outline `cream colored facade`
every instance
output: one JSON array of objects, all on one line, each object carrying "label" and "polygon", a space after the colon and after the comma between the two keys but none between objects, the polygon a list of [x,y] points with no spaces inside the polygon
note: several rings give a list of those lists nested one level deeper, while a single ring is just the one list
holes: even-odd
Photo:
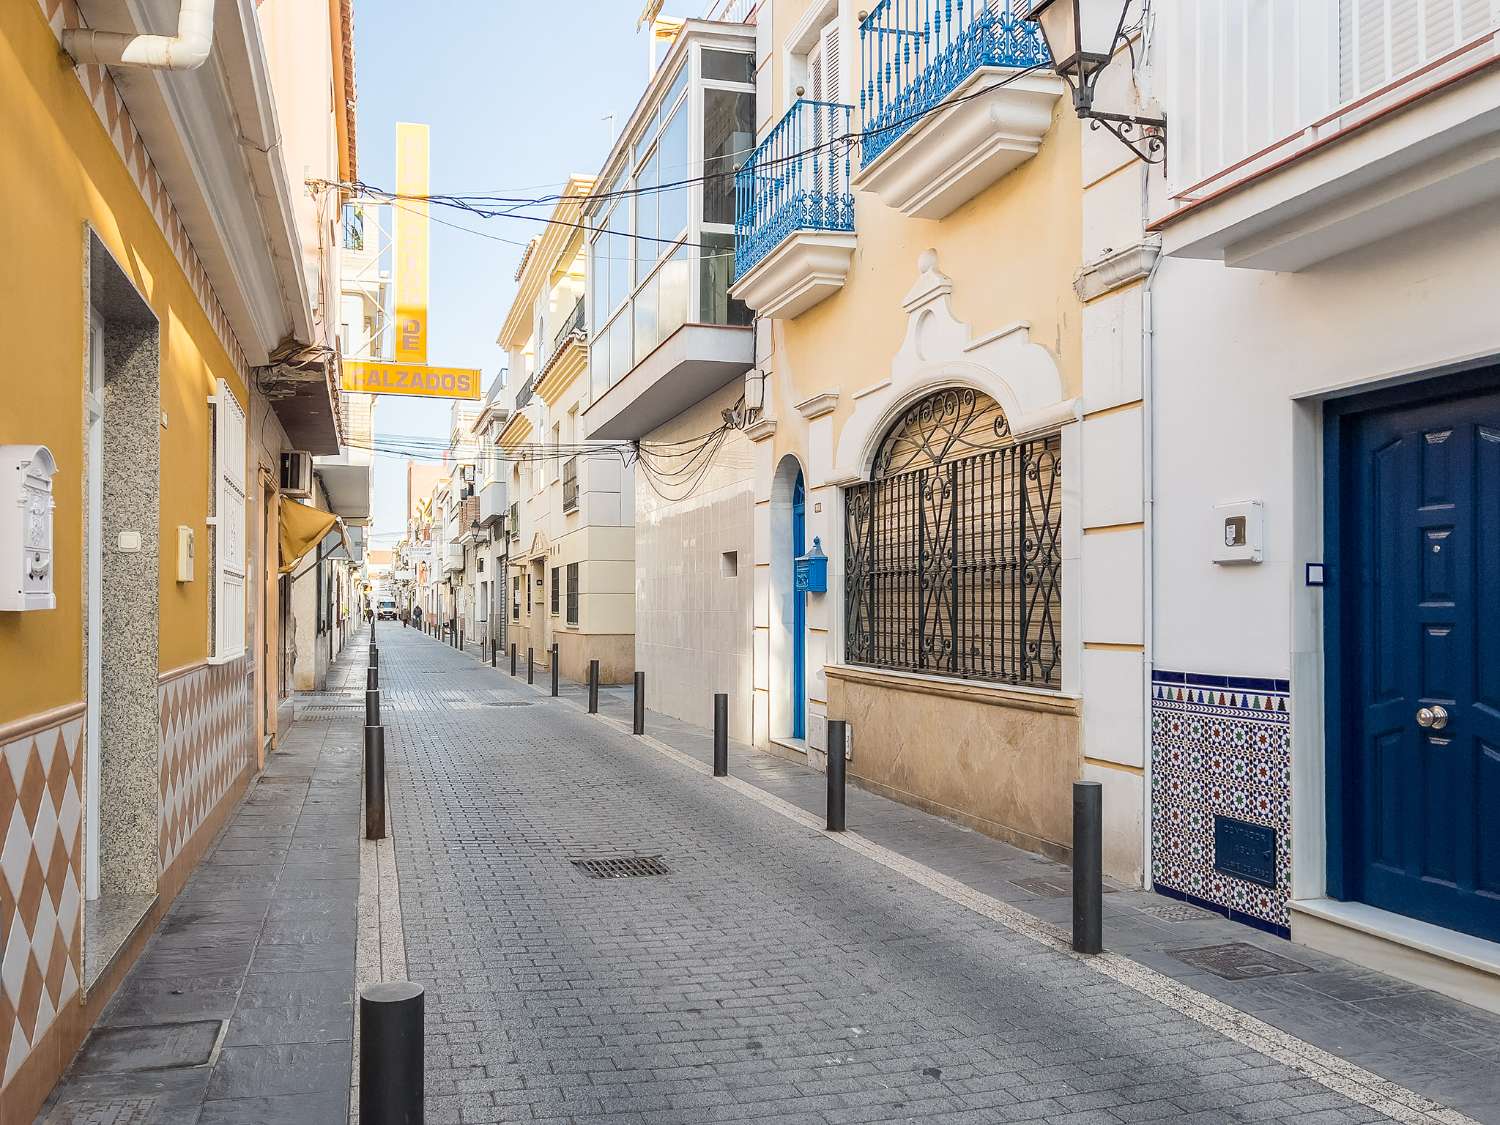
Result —
[{"label": "cream colored facade", "polygon": [[[746,429],[754,444],[754,743],[822,763],[829,717],[847,721],[851,772],[862,784],[1034,850],[1066,856],[1071,832],[1071,781],[1100,776],[1114,815],[1106,845],[1106,870],[1134,882],[1142,870],[1140,726],[1095,749],[1087,740],[1083,665],[1092,652],[1135,654],[1130,690],[1140,692],[1138,621],[1113,633],[1090,617],[1084,570],[1085,309],[1074,287],[1089,238],[1082,205],[1085,179],[1111,172],[1095,166],[1061,82],[1048,74],[1013,75],[983,67],[933,112],[926,114],[864,169],[853,153],[853,233],[792,233],[736,282],[735,293],[776,318],[758,321],[755,367],[746,378],[746,402],[763,408]],[[1057,651],[1061,671],[1050,689],[870,666],[847,659],[846,489],[869,480],[883,440],[913,404],[943,389],[972,390],[997,402],[1016,440],[1053,439],[1060,451],[1061,618]],[[778,0],[760,7],[757,28],[757,136],[765,138],[810,85],[815,61],[828,98],[858,108],[864,76],[859,16],[851,0]],[[805,694],[795,697],[792,493],[799,472],[805,489],[806,545],[817,537],[828,559],[828,592],[805,594]],[[841,64],[835,79],[825,77],[830,38]],[[1111,564],[1131,571],[1127,539]],[[793,737],[797,707],[805,708],[805,738]],[[1139,459],[1120,462],[1138,480]],[[1101,537],[1129,529],[1100,526]]]},{"label": "cream colored facade", "polygon": [[560,675],[576,680],[587,679],[590,661],[598,660],[601,683],[627,682],[635,670],[635,609],[634,478],[622,454],[609,448],[589,452],[579,417],[589,404],[587,329],[583,318],[585,273],[577,197],[589,193],[592,178],[572,176],[547,231],[530,246],[517,273],[518,290],[497,341],[509,354],[509,413],[498,435],[499,473],[507,475],[512,518],[507,520],[508,560],[501,600],[506,616],[506,635],[522,662],[529,648],[538,667],[550,667],[551,647],[557,644]]}]

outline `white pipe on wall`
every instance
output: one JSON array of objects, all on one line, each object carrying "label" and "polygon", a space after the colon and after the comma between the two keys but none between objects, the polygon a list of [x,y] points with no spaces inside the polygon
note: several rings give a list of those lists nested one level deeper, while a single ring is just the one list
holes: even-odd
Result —
[{"label": "white pipe on wall", "polygon": [[215,0],[182,0],[176,36],[120,33],[83,28],[64,30],[61,45],[77,63],[173,70],[190,70],[199,67],[206,59],[212,46]]}]

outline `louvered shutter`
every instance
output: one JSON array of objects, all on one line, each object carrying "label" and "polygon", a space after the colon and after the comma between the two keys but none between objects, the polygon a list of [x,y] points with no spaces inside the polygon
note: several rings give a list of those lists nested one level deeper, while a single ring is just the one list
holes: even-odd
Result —
[{"label": "louvered shutter", "polygon": [[1463,42],[1500,23],[1500,0],[1339,0],[1339,49],[1340,101],[1354,99],[1447,52]]},{"label": "louvered shutter", "polygon": [[244,654],[246,627],[246,424],[244,411],[226,382],[220,379],[215,400],[215,470],[216,488],[214,526],[215,585],[214,592],[214,661],[226,662]]}]

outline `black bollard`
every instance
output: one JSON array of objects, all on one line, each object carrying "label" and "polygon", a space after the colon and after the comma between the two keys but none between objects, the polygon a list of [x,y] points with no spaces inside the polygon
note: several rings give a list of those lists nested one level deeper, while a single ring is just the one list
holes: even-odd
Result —
[{"label": "black bollard", "polygon": [[379,661],[378,647],[373,642],[369,647],[369,667],[378,667]]},{"label": "black bollard", "polygon": [[365,725],[369,727],[381,725],[380,713],[381,695],[379,689],[367,689],[365,695]]},{"label": "black bollard", "polygon": [[599,661],[591,660],[589,665],[588,686],[588,713],[593,714],[598,713],[599,681]]},{"label": "black bollard", "polygon": [[515,643],[510,644],[510,676],[515,677],[517,673],[517,647]]},{"label": "black bollard", "polygon": [[461,626],[458,632],[458,642],[457,646],[461,652],[465,650],[465,635]]},{"label": "black bollard", "polygon": [[493,668],[497,667],[498,651],[498,642],[492,639],[491,642],[491,667]]},{"label": "black bollard", "polygon": [[369,840],[385,839],[384,726],[366,726],[364,749],[365,823],[365,838]]},{"label": "black bollard", "polygon": [[1102,784],[1092,781],[1078,781],[1073,784],[1073,950],[1086,954],[1098,954],[1102,948]]},{"label": "black bollard", "polygon": [[713,698],[713,777],[724,777],[728,775],[728,734],[727,730],[728,710],[728,696],[724,693],[716,693]]},{"label": "black bollard", "polygon": [[360,992],[360,1073],[359,1116],[364,1125],[422,1125],[424,1118],[424,992],[422,986],[407,981],[392,981],[366,985]]},{"label": "black bollard", "polygon": [[827,794],[827,830],[841,832],[845,830],[846,793],[845,778],[847,724],[843,720],[829,720],[827,724],[827,757],[826,772]]},{"label": "black bollard", "polygon": [[375,690],[379,688],[378,679],[378,667],[372,665],[367,668],[367,690]]},{"label": "black bollard", "polygon": [[550,657],[551,663],[551,695],[556,698],[559,694],[559,652],[558,645],[555,641],[551,647]]},{"label": "black bollard", "polygon": [[528,647],[526,664],[527,672],[527,682],[529,686],[534,683],[534,656],[532,647]]},{"label": "black bollard", "polygon": [[634,674],[633,725],[633,734],[638,735],[643,735],[645,730],[645,673],[638,670]]}]

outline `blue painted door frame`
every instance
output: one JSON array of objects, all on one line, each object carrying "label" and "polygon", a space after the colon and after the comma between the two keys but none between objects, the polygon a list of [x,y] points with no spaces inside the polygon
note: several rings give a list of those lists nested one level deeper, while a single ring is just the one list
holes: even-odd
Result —
[{"label": "blue painted door frame", "polygon": [[[1325,596],[1328,893],[1500,942],[1500,368],[1491,368],[1331,403],[1325,407]],[[1421,725],[1435,707],[1447,712],[1446,725]]]},{"label": "blue painted door frame", "polygon": [[[806,731],[805,678],[806,592],[798,590],[793,580],[793,606],[792,731],[793,738],[805,738]],[[792,505],[792,556],[793,560],[805,553],[805,498],[803,476],[799,470],[793,486]]]}]

